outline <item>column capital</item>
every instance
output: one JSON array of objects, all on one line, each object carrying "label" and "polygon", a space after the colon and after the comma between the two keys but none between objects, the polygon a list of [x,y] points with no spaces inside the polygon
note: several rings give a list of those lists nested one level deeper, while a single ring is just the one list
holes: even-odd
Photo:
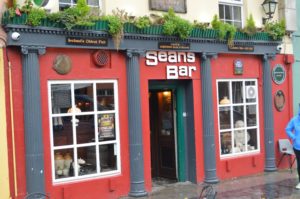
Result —
[{"label": "column capital", "polygon": [[23,46],[22,44],[21,49],[22,54],[27,55],[25,54],[32,53],[39,53],[37,54],[42,55],[46,53],[46,47],[44,46],[27,46],[29,45]]},{"label": "column capital", "polygon": [[274,60],[276,56],[276,54],[264,54],[263,56],[263,60],[266,61],[268,61],[270,59]]},{"label": "column capital", "polygon": [[216,59],[218,54],[215,52],[204,52],[200,55],[203,60],[212,59],[210,58]]},{"label": "column capital", "polygon": [[132,58],[134,56],[139,56],[144,57],[146,52],[146,50],[142,50],[132,49],[127,49],[126,53],[127,57]]}]

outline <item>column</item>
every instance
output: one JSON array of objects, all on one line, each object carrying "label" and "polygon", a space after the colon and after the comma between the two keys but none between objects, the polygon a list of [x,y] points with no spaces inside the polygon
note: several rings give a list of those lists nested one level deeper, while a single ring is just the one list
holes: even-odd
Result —
[{"label": "column", "polygon": [[277,170],[276,166],[274,136],[274,121],[273,108],[272,89],[271,68],[270,64],[269,59],[274,57],[276,55],[264,55],[263,58],[263,91],[264,95],[263,96],[264,118],[264,135],[265,157],[265,171],[269,172],[270,171],[275,171]]},{"label": "column", "polygon": [[40,80],[39,63],[38,56],[45,53],[45,47],[35,46],[21,46],[22,57],[23,77],[24,108],[25,136],[26,162],[26,181],[27,193],[29,194],[37,192],[40,193],[45,193],[44,161],[44,157],[43,136],[42,125],[40,85]]},{"label": "column", "polygon": [[143,146],[142,135],[142,120],[141,105],[140,82],[140,68],[139,61],[140,55],[145,52],[134,50],[127,50],[127,80],[128,102],[128,111],[129,133],[129,137],[130,159],[130,191],[129,196],[139,197],[146,196],[147,192],[145,191],[144,172]]},{"label": "column", "polygon": [[217,54],[215,53],[203,53],[201,57],[201,78],[202,100],[202,107],[203,129],[203,137],[204,157],[204,161],[205,177],[204,181],[208,183],[216,183],[219,181],[217,177],[216,170],[216,153],[215,146],[216,148],[215,139],[215,133],[214,124],[215,124],[213,112],[213,106],[212,101],[213,103],[212,84],[211,59],[212,58],[216,58]]}]

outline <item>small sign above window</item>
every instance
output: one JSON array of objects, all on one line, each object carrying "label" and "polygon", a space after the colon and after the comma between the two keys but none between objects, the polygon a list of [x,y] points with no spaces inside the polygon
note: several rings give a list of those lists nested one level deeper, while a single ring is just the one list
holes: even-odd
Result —
[{"label": "small sign above window", "polygon": [[66,44],[71,45],[76,45],[97,46],[106,46],[108,45],[108,41],[107,38],[94,38],[78,37],[67,37],[66,40]]},{"label": "small sign above window", "polygon": [[234,74],[237,75],[242,75],[243,73],[243,62],[239,59],[238,59],[234,61]]},{"label": "small sign above window", "polygon": [[279,85],[280,84],[282,84],[285,80],[286,76],[286,72],[284,68],[281,64],[278,64],[273,68],[272,73],[272,78],[275,83]]}]

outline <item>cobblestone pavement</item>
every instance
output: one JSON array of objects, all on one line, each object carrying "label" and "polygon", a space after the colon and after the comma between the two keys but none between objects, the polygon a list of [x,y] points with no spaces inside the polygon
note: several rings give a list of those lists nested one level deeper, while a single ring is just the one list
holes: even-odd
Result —
[{"label": "cobblestone pavement", "polygon": [[[295,185],[298,183],[297,178],[296,169],[291,174],[289,170],[282,170],[275,172],[267,173],[246,177],[237,178],[229,180],[222,181],[217,184],[212,185],[213,189],[217,192],[216,199],[271,199],[275,198],[286,199],[300,199],[300,190],[295,189]],[[201,193],[202,188],[207,184],[202,183],[197,185],[189,182],[177,182],[179,183],[161,185],[159,186],[154,186],[152,192],[146,197],[138,198],[141,199],[198,199]],[[130,197],[124,197],[121,199],[133,199]]]}]

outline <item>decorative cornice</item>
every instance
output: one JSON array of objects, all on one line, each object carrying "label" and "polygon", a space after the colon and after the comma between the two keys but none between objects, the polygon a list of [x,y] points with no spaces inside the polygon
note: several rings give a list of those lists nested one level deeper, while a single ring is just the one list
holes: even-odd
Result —
[{"label": "decorative cornice", "polygon": [[128,58],[132,58],[134,56],[144,57],[146,52],[146,50],[140,50],[132,49],[128,49],[126,52],[126,54]]},{"label": "decorative cornice", "polygon": [[44,46],[21,46],[21,50],[22,54],[27,55],[25,54],[32,53],[39,53],[37,54],[42,55],[46,53],[46,47]]},{"label": "decorative cornice", "polygon": [[204,52],[201,54],[201,58],[204,60],[211,59],[211,58],[216,59],[218,54],[215,52]]}]

